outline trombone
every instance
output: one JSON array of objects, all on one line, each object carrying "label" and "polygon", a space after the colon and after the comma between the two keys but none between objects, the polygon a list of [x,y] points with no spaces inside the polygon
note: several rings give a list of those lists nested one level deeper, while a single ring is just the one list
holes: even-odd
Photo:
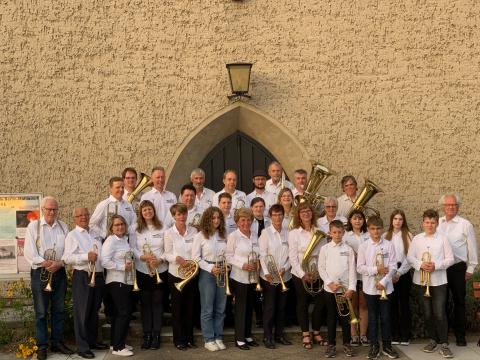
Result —
[{"label": "trombone", "polygon": [[229,270],[227,261],[223,251],[222,251],[218,257],[216,259],[215,263],[215,267],[220,268],[221,272],[217,275],[216,276],[216,283],[217,287],[224,288],[225,288],[225,292],[227,296],[233,295],[232,294],[230,290],[229,281],[228,270]]},{"label": "trombone", "polygon": [[[88,261],[88,275],[89,279],[88,286],[91,287],[95,287],[95,282],[96,266],[96,262],[94,262]],[[95,254],[98,254],[98,248],[96,244],[94,244],[92,250]]]},{"label": "trombone", "polygon": [[272,277],[273,279],[271,284],[275,286],[281,284],[281,290],[282,292],[286,292],[289,290],[284,283],[282,275],[276,264],[275,259],[271,254],[267,254],[265,259],[266,265],[269,273]]},{"label": "trombone", "polygon": [[[156,284],[164,283],[163,282],[159,275],[158,269],[156,267],[152,267],[150,262],[147,262],[147,264],[149,271],[149,275],[156,278]],[[153,255],[152,249],[148,243],[145,243],[143,246],[143,251],[144,255]]]},{"label": "trombone", "polygon": [[255,266],[255,270],[249,272],[249,283],[251,284],[256,283],[255,291],[259,292],[263,291],[259,280],[259,257],[257,253],[253,250],[253,242],[252,244],[252,249],[250,253],[248,254],[247,263]]},{"label": "trombone", "polygon": [[138,286],[137,280],[136,271],[133,252],[130,250],[125,253],[125,266],[126,264],[130,264],[132,265],[131,270],[127,271],[126,269],[125,272],[125,284],[128,284],[129,280],[131,280],[133,284],[133,288],[132,291],[136,292],[141,290]]},{"label": "trombone", "polygon": [[[428,272],[422,269],[420,269],[420,283],[427,288],[424,294],[424,297],[431,297],[430,292],[430,272]],[[430,253],[428,248],[427,247],[427,251],[423,252],[421,260],[423,261],[421,262],[431,262],[431,253]]]},{"label": "trombone", "polygon": [[[379,249],[381,250],[376,253],[374,261],[374,265],[378,267],[384,268],[384,264],[383,249]],[[381,293],[380,300],[388,300],[388,299],[385,288],[381,290]],[[379,273],[378,272],[375,276],[375,281],[378,283],[384,277]]]},{"label": "trombone", "polygon": [[337,311],[340,317],[345,317],[350,316],[350,324],[355,324],[353,325],[360,323],[355,313],[351,299],[345,297],[346,289],[339,280],[339,284],[336,291],[340,290],[340,293],[335,293],[335,298],[337,307]]},{"label": "trombone", "polygon": [[199,266],[197,262],[193,260],[186,260],[184,265],[183,266],[179,266],[177,272],[178,277],[182,278],[183,280],[179,282],[175,283],[175,286],[178,291],[181,292],[185,286],[189,282],[197,275],[199,270]]}]

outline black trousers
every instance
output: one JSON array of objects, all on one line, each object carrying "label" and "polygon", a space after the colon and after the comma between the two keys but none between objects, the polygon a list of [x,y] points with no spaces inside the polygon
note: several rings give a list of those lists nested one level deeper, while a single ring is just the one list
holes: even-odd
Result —
[{"label": "black trousers", "polygon": [[136,271],[138,285],[141,290],[140,292],[141,312],[142,326],[144,334],[148,334],[152,333],[156,334],[160,334],[162,325],[163,311],[163,293],[167,283],[167,270],[159,275],[163,283],[156,284],[156,278],[138,271]]},{"label": "black trousers", "polygon": [[[450,322],[455,334],[457,341],[461,340],[461,341],[465,340],[466,316],[466,304],[465,300],[466,294],[466,284],[465,277],[467,266],[465,262],[460,262],[451,266],[447,270],[447,274],[448,288],[452,296],[453,304],[453,318]],[[451,312],[447,312],[447,314],[451,314]]]},{"label": "black trousers", "polygon": [[234,292],[235,300],[234,308],[235,330],[235,337],[236,341],[245,342],[245,338],[252,338],[252,320],[254,300],[254,295],[256,284],[244,284],[231,279],[231,285]]},{"label": "black trousers", "polygon": [[198,288],[198,279],[194,278],[186,284],[181,292],[175,287],[175,283],[182,281],[182,279],[174,276],[168,272],[168,283],[171,295],[172,323],[174,345],[187,345],[187,343],[193,343],[194,305],[195,301],[199,301],[199,299],[195,299],[196,290],[194,289]]},{"label": "black trousers", "polygon": [[133,286],[118,282],[112,282],[107,285],[107,290],[111,297],[112,301],[112,310],[111,333],[111,343],[114,351],[122,350],[125,346],[125,340],[127,336],[131,314],[131,294]]},{"label": "black trousers", "polygon": [[292,278],[297,296],[297,318],[302,331],[302,332],[306,332],[310,330],[309,321],[309,306],[311,301],[315,302],[312,314],[312,327],[313,331],[319,331],[323,320],[326,314],[324,295],[325,290],[316,295],[312,296],[305,289],[301,279],[293,275]]},{"label": "black trousers", "polygon": [[412,277],[409,271],[399,278],[398,282],[394,284],[394,292],[389,295],[391,303],[391,323],[392,337],[393,341],[401,341],[405,342],[410,340],[411,336],[411,316],[409,299],[410,301],[410,292],[412,284]]},{"label": "black trousers", "polygon": [[[285,310],[287,298],[287,292],[282,292],[280,284],[276,286],[272,285],[267,281],[260,279],[263,290],[263,296],[264,300],[263,309],[263,319],[264,337],[268,339],[272,339],[273,329],[275,329],[275,338],[283,337],[283,333],[285,324]],[[290,286],[290,281],[284,283],[288,289]]]},{"label": "black trousers", "polygon": [[343,345],[350,344],[351,336],[351,327],[349,322],[350,318],[349,316],[339,316],[338,312],[335,295],[333,293],[325,292],[325,299],[327,315],[328,341],[329,345],[336,345],[336,336],[337,318],[342,328]]},{"label": "black trousers", "polygon": [[75,337],[77,349],[80,352],[88,351],[91,347],[97,343],[98,327],[98,314],[103,298],[105,281],[104,280],[103,272],[97,272],[95,276],[95,287],[88,287],[89,278],[87,271],[74,270],[73,274],[72,285],[73,311]]}]

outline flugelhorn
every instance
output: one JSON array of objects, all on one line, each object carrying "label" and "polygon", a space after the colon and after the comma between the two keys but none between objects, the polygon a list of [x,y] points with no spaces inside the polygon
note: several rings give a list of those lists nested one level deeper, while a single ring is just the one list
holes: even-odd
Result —
[{"label": "flugelhorn", "polygon": [[127,251],[125,254],[125,264],[130,264],[132,265],[131,270],[127,271],[126,269],[125,272],[125,284],[128,284],[129,280],[131,280],[133,284],[133,288],[132,291],[136,292],[141,290],[138,286],[136,272],[134,257],[134,255],[132,251]]},{"label": "flugelhorn", "polygon": [[345,297],[346,287],[342,285],[340,281],[338,286],[337,291],[340,290],[340,293],[336,292],[335,297],[336,303],[339,316],[344,317],[350,316],[350,324],[357,324],[360,322],[356,316],[351,299]]},{"label": "flugelhorn", "polygon": [[[305,289],[309,294],[314,295],[321,292],[323,289],[323,283],[318,272],[317,257],[311,256],[314,250],[321,240],[322,238],[327,237],[327,234],[317,229],[316,229],[313,234],[303,256],[301,264],[302,270],[306,273],[310,274],[311,281],[309,282],[302,279],[302,282]],[[318,282],[318,285],[315,284]]]},{"label": "flugelhorn", "polygon": [[[150,262],[148,261],[147,260],[147,264],[149,271],[149,275],[156,278],[156,284],[159,284],[164,282],[161,279],[157,268],[152,266]],[[146,255],[153,255],[153,253],[149,244],[147,243],[146,242],[143,246],[143,253]]]},{"label": "flugelhorn", "polygon": [[257,253],[253,250],[253,246],[252,244],[252,249],[250,253],[248,254],[247,263],[255,266],[255,270],[249,272],[249,283],[251,284],[256,283],[255,291],[259,292],[263,291],[259,280],[260,266],[259,257]]},{"label": "flugelhorn", "polygon": [[362,211],[367,219],[368,219],[367,211],[369,210],[373,212],[376,216],[380,217],[379,211],[374,208],[366,206],[366,205],[371,198],[378,193],[383,191],[374,183],[370,180],[366,179],[365,184],[363,188],[350,209],[346,217],[348,219],[353,211],[358,210]]},{"label": "flugelhorn", "polygon": [[[95,287],[95,282],[96,266],[96,262],[94,261],[88,261],[88,276],[89,280],[88,285],[90,287]],[[96,254],[98,254],[98,248],[96,244],[93,244],[92,251],[93,252]]]},{"label": "flugelhorn", "polygon": [[[424,294],[424,297],[431,297],[430,292],[430,272],[420,269],[420,283],[427,288]],[[431,262],[431,254],[428,249],[427,252],[426,250],[422,255],[422,259],[421,257],[422,262]]]},{"label": "flugelhorn", "polygon": [[225,288],[225,292],[227,296],[228,296],[232,295],[229,287],[228,264],[225,256],[223,250],[218,257],[216,259],[215,263],[215,267],[220,268],[221,272],[217,275],[216,276],[216,283],[217,287],[224,288]]},{"label": "flugelhorn", "polygon": [[[43,267],[40,274],[40,278],[41,282],[46,283],[46,284],[43,290],[47,292],[51,292],[53,291],[52,284],[53,276],[53,272],[50,272],[44,268]],[[43,258],[47,261],[56,261],[56,252],[55,248],[45,250]]]},{"label": "flugelhorn", "polygon": [[[384,260],[383,249],[382,249],[376,253],[374,261],[374,265],[378,268],[379,267],[384,268]],[[384,287],[381,291],[380,301],[381,300],[388,300],[388,299],[385,288]],[[378,273],[375,275],[375,279],[377,283],[384,277],[382,274]]]},{"label": "flugelhorn", "polygon": [[178,277],[179,277],[184,280],[179,282],[175,283],[175,286],[178,291],[181,292],[186,284],[192,280],[198,273],[199,269],[199,266],[197,262],[193,260],[185,260],[185,262],[183,266],[179,266],[177,272]]},{"label": "flugelhorn", "polygon": [[138,184],[133,191],[129,195],[127,199],[128,203],[133,203],[134,200],[137,195],[141,193],[144,189],[153,185],[153,183],[148,175],[141,173],[140,176],[140,180]]},{"label": "flugelhorn", "polygon": [[271,284],[276,286],[277,285],[281,284],[281,292],[285,292],[289,290],[284,283],[282,275],[276,264],[275,259],[271,254],[268,254],[265,259],[265,262],[269,273],[272,277],[272,279],[273,279]]}]

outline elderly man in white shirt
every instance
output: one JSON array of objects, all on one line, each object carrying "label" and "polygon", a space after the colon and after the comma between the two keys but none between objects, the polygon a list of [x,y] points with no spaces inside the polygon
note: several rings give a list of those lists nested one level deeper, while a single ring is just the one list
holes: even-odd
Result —
[{"label": "elderly man in white shirt", "polygon": [[154,204],[157,216],[160,221],[164,223],[170,208],[172,206],[177,202],[176,196],[172,192],[165,190],[165,185],[166,179],[165,170],[162,166],[158,166],[153,168],[151,174],[151,178],[153,185],[152,189],[142,195],[141,200],[149,200]]},{"label": "elderly man in white shirt", "polygon": [[439,221],[438,231],[444,234],[448,239],[454,254],[454,264],[447,269],[448,288],[451,292],[454,306],[454,329],[457,346],[466,346],[465,332],[466,322],[466,307],[465,303],[466,289],[466,280],[470,279],[478,264],[477,245],[477,241],[473,225],[466,219],[458,215],[461,199],[459,195],[455,194],[446,194],[441,197],[439,203],[443,208],[445,216],[441,217]]},{"label": "elderly man in white shirt", "polygon": [[197,168],[191,171],[190,179],[192,183],[196,190],[195,204],[202,212],[208,208],[212,206],[215,193],[213,190],[204,187],[205,179],[205,174],[204,170],[200,168]]},{"label": "elderly man in white shirt", "polygon": [[268,170],[268,174],[270,178],[266,183],[266,190],[271,193],[272,193],[277,197],[283,186],[288,188],[293,189],[293,185],[289,180],[284,180],[282,185],[282,174],[284,173],[283,168],[277,161],[274,161],[269,164]]},{"label": "elderly man in white shirt", "polygon": [[245,193],[241,191],[236,189],[237,181],[237,175],[235,171],[230,169],[225,171],[223,177],[224,189],[223,189],[215,194],[213,202],[213,206],[218,206],[219,202],[219,195],[226,192],[230,194],[232,198],[232,216],[236,209],[247,207],[247,197]]},{"label": "elderly man in white shirt", "polygon": [[298,195],[303,195],[304,193],[307,182],[307,171],[303,169],[298,169],[294,171],[293,183],[294,187],[292,191],[294,197]]},{"label": "elderly man in white shirt", "polygon": [[254,186],[254,190],[249,194],[247,196],[247,206],[251,206],[252,200],[257,197],[261,197],[265,203],[264,216],[268,218],[268,213],[270,208],[273,204],[277,203],[277,197],[273,194],[265,190],[267,175],[264,170],[255,170],[252,177],[253,182]]},{"label": "elderly man in white shirt", "polygon": [[338,208],[337,215],[347,217],[348,213],[357,197],[357,193],[358,187],[357,182],[354,176],[350,175],[347,175],[342,178],[341,183],[342,189],[344,194],[338,197]]},{"label": "elderly man in white shirt", "polygon": [[338,205],[337,198],[329,196],[325,198],[324,202],[325,216],[319,218],[316,225],[322,231],[328,235],[329,229],[329,225],[333,220],[338,220],[345,224],[347,223],[347,219],[343,216],[339,215],[337,209]]}]

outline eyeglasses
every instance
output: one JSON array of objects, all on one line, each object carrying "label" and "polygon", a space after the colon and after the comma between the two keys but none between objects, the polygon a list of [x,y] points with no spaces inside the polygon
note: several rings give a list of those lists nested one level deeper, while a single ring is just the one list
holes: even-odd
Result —
[{"label": "eyeglasses", "polygon": [[457,204],[443,204],[444,207],[456,207],[459,205]]},{"label": "eyeglasses", "polygon": [[325,208],[337,208],[337,206],[325,206]]},{"label": "eyeglasses", "polygon": [[119,227],[124,226],[126,225],[124,223],[120,223],[118,224],[114,224],[111,226],[115,227]]},{"label": "eyeglasses", "polygon": [[58,211],[58,208],[44,208],[42,209],[46,212],[54,212]]}]

